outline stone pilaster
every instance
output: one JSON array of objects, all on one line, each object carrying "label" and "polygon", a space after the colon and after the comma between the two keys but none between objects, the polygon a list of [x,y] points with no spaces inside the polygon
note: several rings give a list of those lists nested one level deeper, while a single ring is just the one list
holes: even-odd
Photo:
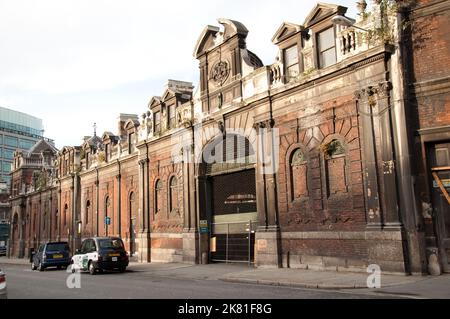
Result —
[{"label": "stone pilaster", "polygon": [[255,265],[259,267],[281,267],[281,241],[277,207],[277,197],[276,178],[277,166],[276,162],[278,157],[277,146],[279,142],[275,133],[273,120],[270,120],[258,123],[254,126],[258,130],[257,135],[257,152],[256,183],[257,205],[259,225],[255,237]]},{"label": "stone pilaster", "polygon": [[184,213],[183,230],[183,262],[195,264],[199,262],[199,251],[198,247],[199,241],[199,234],[197,228],[197,221],[195,200],[195,186],[194,167],[193,145],[182,149],[182,156],[183,160],[182,164],[183,170],[183,209]]},{"label": "stone pilaster", "polygon": [[382,171],[381,179],[383,183],[384,194],[383,198],[384,222],[384,228],[395,229],[400,229],[402,225],[400,221],[398,207],[396,172],[396,164],[394,154],[394,145],[392,133],[392,123],[390,102],[389,97],[390,97],[391,83],[389,82],[383,82],[378,85],[377,92],[377,97],[376,110],[379,115],[380,127],[381,131],[380,131]]},{"label": "stone pilaster", "polygon": [[139,207],[140,217],[139,215],[140,223],[140,228],[138,238],[139,246],[138,258],[139,262],[143,263],[151,261],[151,241],[149,219],[150,218],[149,211],[149,204],[148,200],[149,198],[148,189],[149,185],[148,176],[148,168],[149,162],[148,158],[143,160],[139,161],[140,187],[140,193]]},{"label": "stone pilaster", "polygon": [[360,130],[362,135],[363,149],[364,192],[366,204],[366,216],[367,228],[372,229],[382,229],[382,213],[380,205],[380,192],[378,183],[378,169],[376,148],[375,129],[375,125],[373,115],[373,95],[376,93],[370,88],[368,88],[355,92],[355,97],[358,104],[358,111],[361,118]]}]

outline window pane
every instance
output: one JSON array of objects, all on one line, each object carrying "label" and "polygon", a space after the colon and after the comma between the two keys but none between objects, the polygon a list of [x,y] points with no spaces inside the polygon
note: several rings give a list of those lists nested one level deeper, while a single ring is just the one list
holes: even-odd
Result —
[{"label": "window pane", "polygon": [[159,132],[160,128],[160,112],[156,112],[155,114],[154,112],[154,118],[155,132]]},{"label": "window pane", "polygon": [[7,162],[3,162],[3,172],[7,172],[6,173],[10,172],[11,168],[11,163]]},{"label": "window pane", "polygon": [[322,52],[330,48],[335,46],[334,28],[330,28],[320,33],[319,34],[319,50]]},{"label": "window pane", "polygon": [[14,151],[13,151],[9,149],[4,149],[3,152],[3,157],[7,159],[13,159],[14,157]]},{"label": "window pane", "polygon": [[295,45],[285,50],[285,65],[288,67],[298,63],[298,53],[297,46]]},{"label": "window pane", "polygon": [[335,48],[332,48],[328,50],[321,53],[321,59],[320,63],[322,67],[326,67],[328,66],[336,63],[336,55]]},{"label": "window pane", "polygon": [[12,137],[8,136],[5,136],[4,141],[5,139],[5,145],[13,147],[17,147],[18,146],[18,142],[17,138]]},{"label": "window pane", "polygon": [[20,148],[28,150],[29,149],[36,143],[33,141],[20,139],[19,142],[19,146]]}]

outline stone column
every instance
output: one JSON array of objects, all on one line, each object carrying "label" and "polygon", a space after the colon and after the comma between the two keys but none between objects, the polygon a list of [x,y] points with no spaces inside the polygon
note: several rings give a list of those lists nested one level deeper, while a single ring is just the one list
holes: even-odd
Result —
[{"label": "stone column", "polygon": [[139,262],[143,263],[151,261],[150,254],[151,249],[150,244],[149,216],[148,189],[148,180],[147,176],[149,159],[144,159],[139,162],[140,170],[140,176],[139,180],[140,186],[140,193],[139,209],[141,214],[140,219],[139,246],[138,258]]},{"label": "stone column", "polygon": [[25,238],[24,230],[26,223],[26,204],[21,202],[20,209],[18,216],[18,223],[17,228],[19,232],[18,254],[17,258],[21,258],[25,257],[25,245],[24,236]]},{"label": "stone column", "polygon": [[355,97],[358,104],[358,112],[361,118],[360,125],[360,131],[362,135],[363,152],[364,192],[366,204],[366,220],[368,229],[377,230],[381,230],[382,226],[382,213],[380,205],[380,194],[378,176],[378,170],[376,146],[375,133],[375,127],[373,115],[373,99],[374,91],[369,88],[355,92]]},{"label": "stone column", "polygon": [[258,134],[257,141],[257,159],[256,178],[257,208],[260,223],[256,233],[255,262],[256,266],[262,266],[281,267],[281,241],[277,207],[277,194],[276,179],[277,167],[276,162],[279,155],[277,151],[277,146],[279,142],[275,133],[273,120],[268,120],[257,124]]},{"label": "stone column", "polygon": [[183,202],[184,218],[183,241],[183,261],[194,264],[198,262],[198,244],[199,236],[197,228],[195,202],[195,196],[196,192],[194,172],[194,168],[193,144],[191,147],[187,147],[182,150],[183,190]]},{"label": "stone column", "polygon": [[[211,212],[212,200],[209,189],[207,177],[203,176],[197,176],[196,179],[197,209],[198,217],[197,215],[198,220],[208,220],[208,224],[211,228]],[[205,264],[209,262],[209,234],[198,234],[198,245],[199,263]],[[197,234],[199,229],[196,229]]]},{"label": "stone column", "polygon": [[377,93],[377,101],[376,110],[379,115],[380,126],[381,156],[381,161],[382,173],[381,178],[383,182],[383,190],[384,190],[382,198],[384,221],[384,229],[400,229],[402,226],[399,216],[397,192],[396,167],[394,153],[394,145],[392,133],[392,123],[390,103],[389,98],[389,94],[392,87],[390,82],[383,82],[378,84]]},{"label": "stone column", "polygon": [[117,233],[120,238],[122,234],[121,223],[121,184],[122,182],[120,168],[120,162],[118,162],[119,168],[119,172],[116,176],[117,186],[116,203],[118,220],[117,221]]}]

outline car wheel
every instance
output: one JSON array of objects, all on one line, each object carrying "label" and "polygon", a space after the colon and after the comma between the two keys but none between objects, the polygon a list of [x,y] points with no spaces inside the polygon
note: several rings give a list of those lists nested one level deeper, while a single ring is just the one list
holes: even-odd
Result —
[{"label": "car wheel", "polygon": [[37,268],[34,263],[33,261],[31,264],[31,270],[33,271],[37,269]]},{"label": "car wheel", "polygon": [[126,267],[120,267],[119,270],[120,273],[124,273],[126,271]]},{"label": "car wheel", "polygon": [[38,268],[37,266],[38,271],[44,271],[45,268],[43,267],[41,262],[39,260]]},{"label": "car wheel", "polygon": [[88,268],[89,268],[89,272],[91,275],[95,275],[96,274],[96,270],[97,270],[93,262],[90,262]]}]

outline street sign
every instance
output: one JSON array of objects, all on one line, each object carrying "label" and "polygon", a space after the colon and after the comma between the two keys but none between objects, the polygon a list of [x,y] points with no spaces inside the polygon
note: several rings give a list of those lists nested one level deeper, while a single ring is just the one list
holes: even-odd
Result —
[{"label": "street sign", "polygon": [[109,217],[105,217],[105,225],[111,225],[111,218]]},{"label": "street sign", "polygon": [[206,220],[201,220],[200,219],[199,224],[200,233],[209,233],[208,225],[208,221]]}]

